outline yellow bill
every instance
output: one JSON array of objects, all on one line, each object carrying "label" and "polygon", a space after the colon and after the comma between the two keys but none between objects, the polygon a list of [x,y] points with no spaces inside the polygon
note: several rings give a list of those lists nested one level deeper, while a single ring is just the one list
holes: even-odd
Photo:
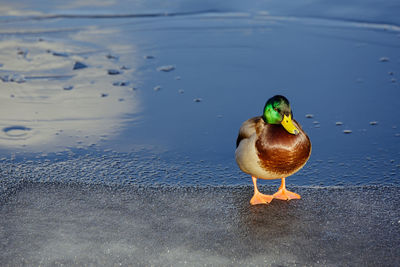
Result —
[{"label": "yellow bill", "polygon": [[283,119],[281,123],[284,128],[291,134],[293,134],[295,135],[299,133],[299,131],[295,126],[293,123],[290,113],[289,116],[284,115]]}]

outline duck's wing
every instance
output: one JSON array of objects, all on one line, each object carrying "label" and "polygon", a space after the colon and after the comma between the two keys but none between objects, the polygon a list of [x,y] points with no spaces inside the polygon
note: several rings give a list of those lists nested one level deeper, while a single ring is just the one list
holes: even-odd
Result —
[{"label": "duck's wing", "polygon": [[263,121],[261,116],[257,116],[259,117],[254,117],[244,122],[240,128],[236,143],[236,148],[238,147],[240,143],[243,139],[250,138],[254,133],[258,132],[258,128],[260,127],[260,123],[264,122]]}]

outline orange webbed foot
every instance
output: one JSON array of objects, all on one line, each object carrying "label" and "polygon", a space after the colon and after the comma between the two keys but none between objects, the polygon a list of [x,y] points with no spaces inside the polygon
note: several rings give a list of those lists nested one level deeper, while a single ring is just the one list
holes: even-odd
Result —
[{"label": "orange webbed foot", "polygon": [[300,195],[293,192],[289,191],[285,189],[279,189],[274,195],[273,193],[273,198],[283,200],[300,199],[301,199],[301,197]]},{"label": "orange webbed foot", "polygon": [[278,191],[274,194],[273,193],[273,198],[283,200],[300,199],[301,199],[301,197],[300,195],[293,192],[287,190],[285,184],[285,178],[282,178],[281,185]]},{"label": "orange webbed foot", "polygon": [[271,195],[266,195],[258,192],[254,194],[250,201],[251,206],[252,205],[263,204],[268,204],[272,201],[274,197]]},{"label": "orange webbed foot", "polygon": [[250,202],[251,205],[264,204],[268,204],[273,200],[273,196],[271,195],[267,195],[260,193],[257,187],[257,178],[253,176],[252,177],[252,178],[254,186],[254,194]]}]

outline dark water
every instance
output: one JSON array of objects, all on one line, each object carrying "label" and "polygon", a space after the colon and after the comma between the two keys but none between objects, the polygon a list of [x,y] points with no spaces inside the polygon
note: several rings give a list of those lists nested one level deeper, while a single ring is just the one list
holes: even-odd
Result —
[{"label": "dark water", "polygon": [[[146,160],[149,153],[168,169],[173,164],[174,179],[162,179],[166,183],[211,184],[248,184],[248,177],[240,173],[233,159],[237,131],[243,121],[260,113],[265,101],[274,94],[284,94],[291,100],[295,117],[303,126],[313,142],[313,151],[309,165],[287,182],[300,185],[383,184],[398,184],[400,165],[398,100],[400,88],[398,83],[400,30],[389,6],[375,10],[373,4],[364,6],[359,12],[354,12],[359,3],[337,5],[338,10],[354,10],[353,15],[336,11],[324,2],[317,2],[311,9],[299,8],[295,16],[295,7],[268,3],[245,7],[238,2],[224,7],[222,3],[172,2],[151,10],[151,3],[122,3],[114,4],[105,2],[94,7],[84,2],[69,4],[52,3],[9,5],[3,9],[1,39],[1,93],[0,144],[5,166],[2,171],[17,164],[21,171],[32,172],[32,165],[43,167],[42,160],[54,162],[51,167],[56,168],[59,157],[71,160],[90,157],[90,161],[104,165],[103,156],[113,150],[112,157],[120,161],[125,172],[134,175],[140,167],[152,165],[154,159]],[[90,179],[132,181],[127,175],[108,178],[90,177],[78,173],[77,179]],[[123,163],[131,156],[138,157],[138,163],[132,166]],[[108,172],[115,173],[115,169],[107,165]],[[226,170],[219,173],[218,166],[224,166]],[[140,182],[151,177],[134,178]],[[365,19],[367,12],[377,13]],[[156,173],[165,169],[152,168]],[[314,118],[306,118],[305,114],[312,114]],[[154,177],[149,182],[161,181]],[[27,164],[26,159],[35,161]]]},{"label": "dark water", "polygon": [[[61,183],[60,199],[71,193],[70,184],[154,188],[175,188],[177,195],[168,198],[171,214],[177,214],[179,207],[173,204],[181,187],[196,191],[199,186],[207,192],[199,192],[199,198],[207,198],[209,189],[218,193],[210,195],[210,212],[220,213],[220,197],[226,197],[225,186],[241,193],[251,192],[250,177],[239,170],[234,160],[235,141],[242,121],[261,113],[266,100],[276,94],[283,94],[290,100],[295,119],[300,122],[312,141],[313,147],[311,158],[305,167],[287,180],[288,185],[313,191],[303,208],[293,207],[296,214],[317,206],[320,200],[326,208],[334,200],[330,197],[316,200],[315,196],[328,194],[323,190],[347,189],[345,198],[335,191],[335,196],[346,206],[344,199],[356,192],[355,202],[366,202],[364,193],[371,196],[381,185],[380,194],[397,194],[400,183],[400,115],[398,100],[400,96],[400,4],[396,1],[296,1],[259,1],[255,3],[214,1],[57,1],[2,1],[0,8],[0,195],[4,216],[12,203],[24,203],[24,190],[38,199],[36,228],[47,208],[44,192],[54,184]],[[397,205],[384,199],[375,206],[384,207],[384,215],[391,219],[379,234],[364,235],[360,240],[377,238],[378,245],[389,246],[391,233],[398,230],[398,213],[392,213]],[[297,258],[301,251],[291,252],[284,261],[274,257],[276,264],[317,264],[321,257]],[[261,266],[267,258],[249,261],[250,254],[233,261],[214,262],[223,264],[252,262]],[[324,254],[330,259],[322,262],[331,264],[338,263],[335,254],[343,255],[344,250],[333,250]],[[313,213],[298,226],[308,235],[307,221],[318,223],[318,214]],[[19,253],[17,240],[9,249],[8,263],[25,262],[11,260]],[[394,254],[380,251],[373,255],[398,261]],[[378,227],[380,221],[371,219],[364,227]],[[101,219],[105,206],[91,211]],[[127,203],[115,193],[114,200],[122,207]],[[210,246],[206,243],[195,256],[204,255]],[[354,231],[355,221],[351,218],[344,224]],[[342,207],[335,214],[325,210],[329,216],[343,216]],[[3,231],[13,222],[1,221]],[[90,201],[81,207],[90,210],[94,207]],[[346,257],[348,263],[361,265],[367,261],[355,262]],[[229,236],[223,236],[225,241],[240,242]],[[221,222],[237,211],[233,207]],[[141,259],[143,264],[158,264],[147,259]],[[344,226],[333,220],[336,231]],[[248,195],[239,199],[248,206]],[[354,211],[350,216],[357,218],[360,214]],[[68,203],[70,209],[80,203]],[[29,262],[41,262],[27,256]],[[34,229],[34,233],[44,234],[42,230]],[[44,255],[51,252],[42,246]],[[235,251],[242,250],[242,246],[234,246]],[[276,185],[275,180],[263,184]],[[263,214],[260,220],[266,219],[269,214]],[[203,222],[211,229],[212,222]],[[55,263],[50,258],[45,263]],[[46,235],[43,240],[54,238]],[[358,253],[355,246],[350,250]]]}]

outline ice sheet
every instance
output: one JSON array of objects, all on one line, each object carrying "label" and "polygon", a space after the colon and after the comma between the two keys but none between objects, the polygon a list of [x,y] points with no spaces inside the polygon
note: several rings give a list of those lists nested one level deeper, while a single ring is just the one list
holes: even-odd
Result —
[{"label": "ice sheet", "polygon": [[[275,200],[268,205],[250,207],[248,202],[253,189],[249,186],[197,187],[147,187],[133,186],[115,187],[49,183],[45,184],[25,183],[13,192],[0,207],[0,258],[2,265],[18,266],[23,265],[45,266],[62,265],[75,266],[90,265],[103,266],[120,265],[183,265],[198,266],[211,265],[304,266],[397,266],[400,261],[400,235],[399,188],[374,186],[360,187],[332,187],[328,188],[308,187],[291,187],[292,191],[302,194],[302,199],[290,202]],[[273,192],[276,188],[262,187],[263,192]]]}]

